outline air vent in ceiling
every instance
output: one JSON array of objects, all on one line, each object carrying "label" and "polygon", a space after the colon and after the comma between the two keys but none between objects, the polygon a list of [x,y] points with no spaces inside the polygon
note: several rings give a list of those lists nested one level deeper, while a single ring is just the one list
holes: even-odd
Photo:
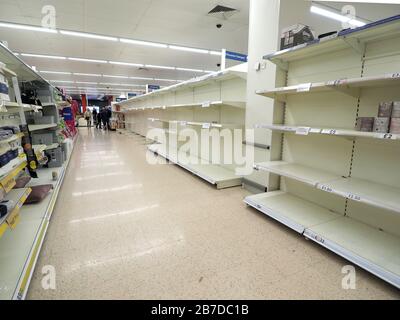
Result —
[{"label": "air vent in ceiling", "polygon": [[226,20],[228,19],[238,12],[239,12],[239,10],[225,6],[217,5],[207,14],[209,15],[222,20]]}]

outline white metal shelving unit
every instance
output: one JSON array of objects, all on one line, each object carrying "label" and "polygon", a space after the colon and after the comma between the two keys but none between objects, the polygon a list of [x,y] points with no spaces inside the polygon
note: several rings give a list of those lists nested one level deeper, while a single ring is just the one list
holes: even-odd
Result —
[{"label": "white metal shelving unit", "polygon": [[[49,224],[50,218],[72,153],[71,149],[67,159],[62,167],[48,169],[42,168],[37,170],[38,178],[31,180],[25,188],[19,189],[12,189],[15,185],[15,178],[27,165],[26,157],[24,153],[0,169],[0,187],[4,189],[7,194],[5,199],[12,199],[16,204],[15,208],[0,222],[0,300],[21,299],[25,298],[33,271]],[[56,109],[58,105],[63,107],[64,103],[56,102],[55,96],[59,91],[0,43],[0,61],[6,64],[8,78],[10,86],[10,98],[19,102],[0,101],[2,116],[0,120],[1,125],[26,125],[25,112],[36,112],[41,109],[53,112],[50,108]],[[29,205],[23,205],[33,185],[52,184],[54,189],[41,203]],[[19,86],[21,82],[31,85],[39,92],[44,107],[23,104],[21,100]],[[46,124],[44,125],[28,125],[29,131],[48,130],[55,130],[59,124]],[[38,146],[36,152],[55,147],[57,144]],[[23,134],[17,133],[8,140],[21,139]],[[58,174],[57,182],[52,180],[52,174],[55,170]],[[8,143],[4,139],[1,143]]]},{"label": "white metal shelving unit", "polygon": [[[233,68],[196,78],[118,103],[125,115],[126,130],[140,135],[156,143],[147,148],[151,151],[158,154],[219,188],[241,185],[242,178],[235,173],[235,164],[212,163],[212,153],[206,159],[201,153],[201,145],[189,155],[179,151],[184,142],[177,138],[183,137],[187,127],[200,134],[202,129],[228,130],[233,133],[234,129],[243,129],[245,123],[246,85],[247,65],[241,65]],[[222,141],[219,152],[223,152],[223,146]],[[179,160],[185,156],[185,161]]]},{"label": "white metal shelving unit", "polygon": [[274,99],[274,123],[260,124],[256,127],[271,129],[272,139],[271,149],[280,150],[281,157],[271,161],[255,164],[255,169],[268,171],[271,176],[280,176],[280,185],[276,191],[271,185],[267,193],[249,196],[245,199],[246,203],[365,269],[400,289],[400,172],[398,168],[400,152],[397,142],[399,135],[368,132],[359,132],[354,129],[357,116],[377,116],[379,101],[400,101],[398,87],[400,83],[400,16],[396,16],[353,30],[342,31],[336,38],[319,41],[274,53],[263,57],[277,65],[280,75],[286,78],[286,86],[258,91],[259,95]]}]

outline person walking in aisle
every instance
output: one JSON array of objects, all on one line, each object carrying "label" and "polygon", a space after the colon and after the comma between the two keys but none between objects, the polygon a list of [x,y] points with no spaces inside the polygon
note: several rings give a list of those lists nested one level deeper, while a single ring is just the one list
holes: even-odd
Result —
[{"label": "person walking in aisle", "polygon": [[96,108],[93,108],[92,114],[93,118],[93,126],[94,124],[97,128],[97,112]]},{"label": "person walking in aisle", "polygon": [[101,117],[103,126],[103,130],[107,130],[108,128],[107,124],[108,122],[107,116],[108,117],[106,108],[103,108],[101,112]]},{"label": "person walking in aisle", "polygon": [[84,118],[86,119],[87,123],[87,127],[91,127],[91,123],[92,115],[89,109],[87,109],[84,114]]},{"label": "person walking in aisle", "polygon": [[110,121],[112,117],[112,114],[111,107],[109,107],[106,109],[107,115],[107,126],[108,130],[111,130],[111,126]]},{"label": "person walking in aisle", "polygon": [[102,120],[101,115],[101,110],[97,113],[97,117],[96,128],[98,129],[102,129],[102,125],[101,124]]}]

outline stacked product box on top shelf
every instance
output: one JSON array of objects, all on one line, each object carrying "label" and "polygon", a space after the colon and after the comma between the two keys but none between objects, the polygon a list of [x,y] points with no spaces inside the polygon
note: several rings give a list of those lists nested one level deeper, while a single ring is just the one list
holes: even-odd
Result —
[{"label": "stacked product box on top shelf", "polygon": [[400,101],[393,101],[389,102],[382,102],[379,104],[378,117],[358,117],[357,119],[356,130],[366,132],[371,132],[387,134],[386,133],[396,134],[400,134]]}]

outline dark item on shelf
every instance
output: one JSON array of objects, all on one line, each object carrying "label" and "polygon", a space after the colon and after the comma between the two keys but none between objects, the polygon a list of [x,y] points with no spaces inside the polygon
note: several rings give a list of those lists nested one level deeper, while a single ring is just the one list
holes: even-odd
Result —
[{"label": "dark item on shelf", "polygon": [[358,117],[357,119],[356,126],[355,130],[359,131],[368,132],[372,132],[373,130],[374,122],[375,118],[373,117]]},{"label": "dark item on shelf", "polygon": [[393,104],[391,117],[394,118],[400,118],[400,101],[394,101]]},{"label": "dark item on shelf", "polygon": [[21,144],[23,148],[27,158],[28,168],[28,170],[32,178],[38,178],[37,172],[36,172],[38,165],[37,157],[36,157],[35,153],[32,148],[32,145],[29,130],[27,125],[20,125],[20,129],[24,136],[23,136]]},{"label": "dark item on shelf", "polygon": [[22,91],[21,96],[22,103],[26,104],[42,106],[41,101],[37,98],[37,94],[36,90],[28,89]]},{"label": "dark item on shelf", "polygon": [[14,189],[23,188],[28,184],[31,179],[31,177],[26,175],[22,175],[24,176],[21,176],[16,179],[15,178],[16,186],[15,184]]},{"label": "dark item on shelf", "polygon": [[389,132],[390,118],[386,117],[376,117],[374,121],[373,131],[379,133],[387,133]]},{"label": "dark item on shelf", "polygon": [[391,119],[390,128],[390,133],[396,134],[400,134],[400,118],[393,118]]},{"label": "dark item on shelf", "polygon": [[44,185],[34,186],[30,187],[32,190],[27,199],[25,202],[25,204],[32,204],[41,202],[47,195],[53,187],[53,185],[51,184],[48,184]]},{"label": "dark item on shelf", "polygon": [[284,29],[283,29],[281,33],[281,43],[280,48],[281,50],[297,46],[298,45],[312,41],[315,39],[314,34],[310,27],[305,25],[297,24]]},{"label": "dark item on shelf", "polygon": [[8,214],[8,213],[12,211],[15,206],[15,205],[14,201],[10,200],[2,200],[0,203],[0,218],[1,218]]},{"label": "dark item on shelf", "polygon": [[54,168],[63,166],[64,158],[61,146],[59,146],[59,147],[45,151],[45,153],[49,160],[47,164],[48,168]]},{"label": "dark item on shelf", "polygon": [[332,31],[330,32],[324,33],[319,35],[318,38],[319,39],[323,39],[328,37],[330,38],[334,38],[334,36],[337,36],[338,32],[336,31]]},{"label": "dark item on shelf", "polygon": [[392,116],[393,102],[381,102],[379,105],[378,117],[390,118]]}]

